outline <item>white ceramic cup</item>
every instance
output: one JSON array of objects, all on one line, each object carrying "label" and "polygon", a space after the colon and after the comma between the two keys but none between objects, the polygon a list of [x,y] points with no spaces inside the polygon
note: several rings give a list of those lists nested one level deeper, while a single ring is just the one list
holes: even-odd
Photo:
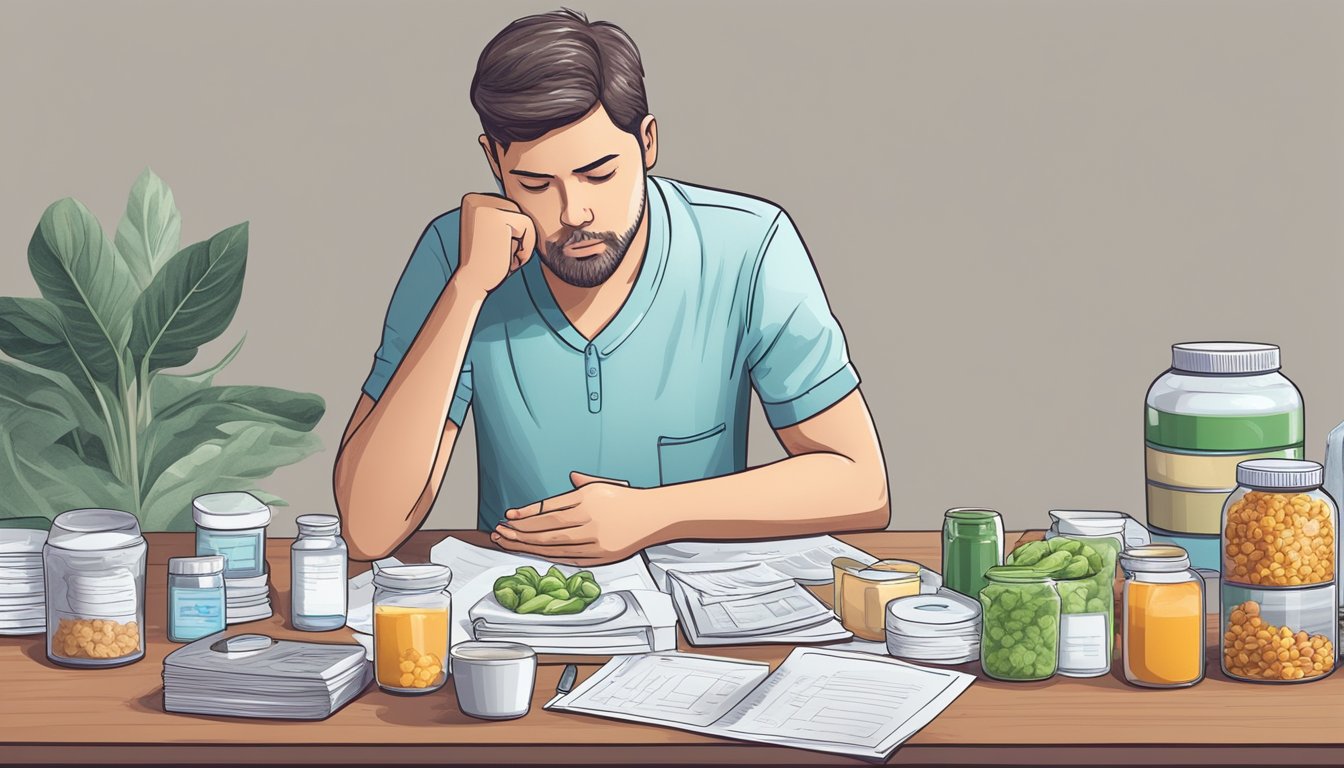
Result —
[{"label": "white ceramic cup", "polygon": [[450,651],[454,684],[460,710],[470,716],[484,719],[501,720],[523,717],[529,712],[536,676],[537,658],[534,650],[528,646],[516,643],[497,641],[466,641],[453,646]]}]

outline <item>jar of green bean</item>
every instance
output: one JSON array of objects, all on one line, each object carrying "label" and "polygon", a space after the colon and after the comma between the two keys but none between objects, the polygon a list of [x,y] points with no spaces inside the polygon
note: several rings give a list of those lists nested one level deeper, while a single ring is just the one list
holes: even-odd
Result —
[{"label": "jar of green bean", "polygon": [[996,566],[988,569],[985,575],[988,583],[979,595],[982,608],[981,665],[985,673],[995,679],[1006,681],[1036,681],[1052,677],[1057,669],[1059,624],[1061,615],[1061,601],[1053,580],[1046,574],[1031,567],[1019,566]]}]

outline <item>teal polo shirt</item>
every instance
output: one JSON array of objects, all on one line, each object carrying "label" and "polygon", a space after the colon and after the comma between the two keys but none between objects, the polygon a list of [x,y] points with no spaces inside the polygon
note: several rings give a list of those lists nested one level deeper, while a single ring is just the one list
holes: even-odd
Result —
[{"label": "teal polo shirt", "polygon": [[[651,176],[647,180],[649,227],[646,253],[630,295],[613,320],[592,340],[584,338],[568,321],[549,290],[537,255],[495,289],[482,305],[461,372],[442,371],[458,379],[448,417],[460,426],[471,412],[478,445],[478,527],[492,530],[507,510],[572,490],[570,471],[629,481],[632,486],[649,487],[698,480],[745,470],[750,391],[756,389],[772,428],[784,428],[822,412],[857,388],[859,380],[804,243],[787,214],[768,201]],[[378,400],[459,262],[459,210],[435,218],[421,235],[389,304],[382,340],[363,391]]]}]

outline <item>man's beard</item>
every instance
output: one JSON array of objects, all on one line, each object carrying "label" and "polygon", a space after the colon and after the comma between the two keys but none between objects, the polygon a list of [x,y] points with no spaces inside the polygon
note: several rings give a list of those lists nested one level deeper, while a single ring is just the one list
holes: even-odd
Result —
[{"label": "man's beard", "polygon": [[[576,230],[558,242],[547,242],[544,248],[539,251],[543,264],[564,282],[577,287],[590,288],[601,284],[612,276],[623,260],[644,216],[647,194],[641,200],[639,212],[630,228],[621,235],[611,231],[603,232],[594,232],[586,230]],[[600,254],[584,258],[576,258],[565,255],[562,251],[566,245],[599,239],[606,246]]]}]

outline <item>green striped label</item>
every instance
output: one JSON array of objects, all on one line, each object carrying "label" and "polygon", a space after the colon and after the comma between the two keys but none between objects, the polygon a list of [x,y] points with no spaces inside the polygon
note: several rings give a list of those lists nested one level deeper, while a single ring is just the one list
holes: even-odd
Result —
[{"label": "green striped label", "polygon": [[1146,438],[1149,443],[1179,450],[1210,451],[1249,451],[1299,447],[1304,443],[1303,411],[1299,409],[1279,414],[1244,416],[1219,416],[1174,414],[1147,407]]}]

